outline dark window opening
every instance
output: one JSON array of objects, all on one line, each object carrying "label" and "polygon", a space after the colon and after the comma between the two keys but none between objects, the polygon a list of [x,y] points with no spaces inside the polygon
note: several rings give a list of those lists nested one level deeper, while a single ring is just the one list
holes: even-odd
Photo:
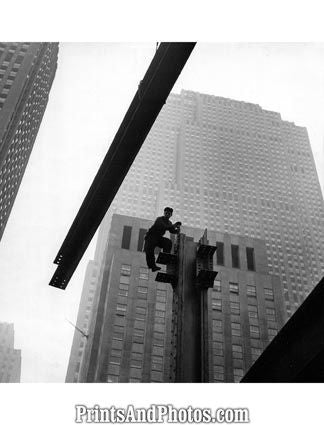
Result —
[{"label": "dark window opening", "polygon": [[8,52],[6,56],[5,57],[4,61],[6,61],[10,62],[13,56],[13,53]]},{"label": "dark window opening", "polygon": [[130,245],[131,236],[132,228],[131,226],[124,226],[123,231],[122,243],[121,248],[125,249],[129,249]]},{"label": "dark window opening", "polygon": [[251,271],[255,271],[255,265],[254,252],[254,248],[252,248],[246,247],[247,265],[247,269]]},{"label": "dark window opening", "polygon": [[231,245],[232,264],[233,269],[234,268],[238,268],[240,267],[239,256],[239,246],[237,245]]},{"label": "dark window opening", "polygon": [[24,56],[23,56],[20,54],[19,54],[15,61],[15,63],[21,64],[23,62]]},{"label": "dark window opening", "polygon": [[220,265],[224,265],[224,243],[222,242],[216,242],[216,252],[217,264]]},{"label": "dark window opening", "polygon": [[147,231],[146,229],[142,229],[142,227],[139,231],[138,243],[137,250],[141,252],[143,251],[144,243],[144,237]]}]

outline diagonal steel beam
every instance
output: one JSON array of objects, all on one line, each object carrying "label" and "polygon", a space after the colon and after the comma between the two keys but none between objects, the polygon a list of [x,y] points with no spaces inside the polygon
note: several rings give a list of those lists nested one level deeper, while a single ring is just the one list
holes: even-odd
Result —
[{"label": "diagonal steel beam", "polygon": [[65,289],[77,266],[96,231],[109,207],[143,143],[192,51],[196,43],[161,43],[138,89],[106,155],[59,251],[54,261],[58,266],[49,284],[60,289]]}]

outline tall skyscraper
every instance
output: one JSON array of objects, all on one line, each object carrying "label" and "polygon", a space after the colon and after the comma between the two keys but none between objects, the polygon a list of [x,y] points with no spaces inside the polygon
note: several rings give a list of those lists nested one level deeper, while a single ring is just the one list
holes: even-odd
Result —
[{"label": "tall skyscraper", "polygon": [[0,43],[0,239],[1,239],[27,164],[47,104],[50,91],[57,67],[58,43]]},{"label": "tall skyscraper", "polygon": [[[281,119],[280,114],[262,109],[259,105],[182,90],[181,94],[171,94],[121,187],[100,229],[100,238],[97,245],[96,262],[101,281],[103,270],[108,267],[104,260],[105,249],[108,243],[111,217],[114,212],[151,220],[162,213],[164,207],[168,205],[174,207],[174,221],[180,220],[186,226],[227,234],[264,241],[265,273],[278,280],[283,294],[285,307],[281,314],[282,318],[271,331],[258,331],[269,339],[296,309],[324,273],[324,256],[322,248],[324,241],[324,213],[323,200],[306,129]],[[237,376],[219,364],[219,373],[236,380],[242,372],[242,367],[237,367]],[[261,304],[267,306],[270,315],[271,291],[263,292]],[[248,355],[253,361],[264,347],[265,341]],[[256,311],[251,310],[248,315],[249,319],[261,311],[266,315],[267,311],[258,305]],[[93,303],[93,317],[97,317],[97,304]],[[249,365],[244,358],[243,371]]]},{"label": "tall skyscraper", "polygon": [[20,382],[21,368],[21,350],[15,349],[14,346],[14,325],[7,323],[0,323],[0,383],[15,383]]},{"label": "tall skyscraper", "polygon": [[185,225],[263,239],[266,243],[266,251],[270,273],[279,276],[282,283],[288,317],[294,312],[324,273],[324,212],[323,199],[306,128],[298,126],[291,122],[282,120],[280,113],[264,110],[259,105],[183,90],[180,94],[171,94],[125,180],[110,210],[114,212],[151,219],[160,214],[165,205],[172,205],[177,216]]}]

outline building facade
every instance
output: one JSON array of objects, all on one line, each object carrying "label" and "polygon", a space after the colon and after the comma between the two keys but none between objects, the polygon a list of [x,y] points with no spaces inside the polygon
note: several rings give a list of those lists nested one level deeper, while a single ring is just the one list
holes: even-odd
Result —
[{"label": "building facade", "polygon": [[[154,281],[156,275],[147,269],[143,247],[143,236],[152,223],[148,220],[118,215],[113,215],[107,248],[102,264],[97,289],[92,300],[89,319],[88,335],[86,339],[79,338],[79,347],[72,349],[67,378],[67,382],[173,382],[170,360],[174,355],[171,340],[173,288],[168,284]],[[214,260],[214,269],[218,271],[213,289],[209,290],[208,297],[209,382],[229,382],[238,381],[248,369],[284,323],[284,308],[283,295],[279,278],[269,275],[264,241],[212,231],[208,233],[209,244],[217,246],[217,255]],[[185,227],[182,230],[189,240],[198,241],[202,235],[202,229]],[[79,312],[85,311],[84,301],[89,291],[85,290],[81,300]]]},{"label": "building facade", "polygon": [[57,67],[58,43],[0,43],[0,239],[1,239],[7,222],[18,190],[46,108],[50,91]]},{"label": "building facade", "polygon": [[20,382],[21,370],[21,350],[15,349],[14,346],[14,325],[7,323],[0,323],[0,383],[16,383]]}]

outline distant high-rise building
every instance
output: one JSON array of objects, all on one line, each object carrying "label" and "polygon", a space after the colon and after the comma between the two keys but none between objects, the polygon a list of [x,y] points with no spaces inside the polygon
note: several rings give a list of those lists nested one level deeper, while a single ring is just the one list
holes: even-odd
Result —
[{"label": "distant high-rise building", "polygon": [[47,104],[50,91],[57,67],[58,43],[0,43],[0,239],[1,239],[18,190]]},{"label": "distant high-rise building", "polygon": [[[114,215],[112,219],[107,248],[102,265],[102,272],[97,292],[89,297],[88,285],[85,287],[78,315],[82,312],[88,317],[78,318],[79,326],[90,318],[90,327],[84,328],[88,333],[86,337],[78,331],[78,348],[73,344],[67,378],[68,382],[174,382],[174,376],[171,371],[170,358],[175,356],[171,342],[172,312],[173,291],[171,285],[154,281],[156,274],[148,271],[143,250],[143,235],[152,223],[147,220],[118,215]],[[214,267],[218,272],[213,289],[209,291],[208,301],[209,327],[209,382],[229,382],[238,381],[249,368],[284,323],[284,302],[279,277],[269,275],[264,241],[211,231],[208,234],[209,244],[218,246],[217,255],[214,260]],[[202,235],[201,229],[185,227],[182,230],[189,240],[198,240]],[[87,309],[86,302],[92,302],[92,308]]]},{"label": "distant high-rise building", "polygon": [[[323,199],[306,129],[281,119],[280,114],[262,109],[259,105],[182,90],[181,94],[171,94],[154,125],[109,210],[101,226],[96,255],[97,279],[95,285],[100,284],[103,271],[107,265],[104,260],[104,253],[107,246],[112,213],[118,213],[152,220],[163,212],[163,208],[168,205],[174,207],[174,221],[180,220],[187,226],[264,241],[265,245],[264,259],[268,274],[279,280],[284,298],[283,322],[278,321],[278,327],[292,314],[324,273],[324,212]],[[97,306],[93,304],[92,316],[97,317]],[[259,347],[254,347],[252,359],[259,353]],[[224,369],[224,376],[229,379],[229,369]],[[244,371],[247,364],[244,359]]]},{"label": "distant high-rise building", "polygon": [[14,325],[7,323],[0,323],[0,383],[15,383],[20,382],[21,370],[21,350],[15,349],[14,346]]}]

